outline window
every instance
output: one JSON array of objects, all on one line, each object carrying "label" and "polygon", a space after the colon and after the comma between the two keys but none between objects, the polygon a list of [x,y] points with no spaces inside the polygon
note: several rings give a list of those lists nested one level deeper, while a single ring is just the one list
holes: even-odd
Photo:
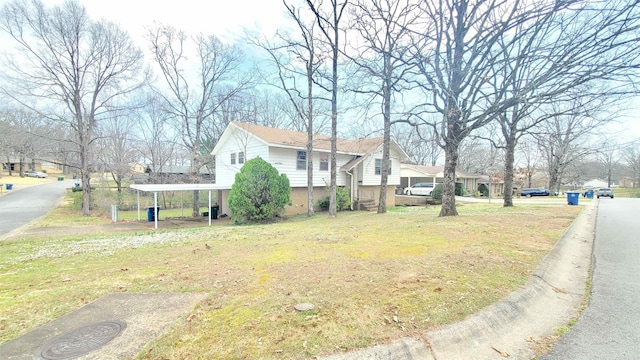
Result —
[{"label": "window", "polygon": [[239,152],[238,155],[238,164],[243,164],[245,160],[244,156],[244,152]]},{"label": "window", "polygon": [[320,161],[319,170],[322,171],[328,171],[329,160],[328,162],[329,155],[326,153],[320,153],[319,155]]},{"label": "window", "polygon": [[[375,175],[381,175],[381,169],[382,159],[375,159]],[[388,175],[391,175],[392,173],[392,161],[390,158],[388,161]]]},{"label": "window", "polygon": [[230,162],[232,165],[236,164],[236,153],[231,153],[230,156]]},{"label": "window", "polygon": [[307,154],[305,151],[298,151],[297,154],[297,164],[296,169],[299,170],[306,170],[306,166]]}]

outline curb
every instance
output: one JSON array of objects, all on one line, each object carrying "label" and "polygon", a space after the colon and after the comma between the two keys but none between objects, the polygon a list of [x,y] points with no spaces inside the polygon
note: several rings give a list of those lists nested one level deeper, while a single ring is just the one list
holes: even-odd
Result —
[{"label": "curb", "polygon": [[595,232],[595,221],[597,214],[597,201],[593,201],[587,205],[561,238],[533,272],[531,277],[524,287],[511,293],[507,298],[484,309],[460,322],[428,332],[425,339],[402,338],[391,343],[353,352],[328,356],[325,360],[387,360],[419,359],[431,360],[446,359],[502,359],[506,357],[513,359],[530,359],[536,355],[530,347],[531,342],[552,334],[556,327],[565,326],[570,320],[578,315],[587,289],[586,285],[589,278]]}]

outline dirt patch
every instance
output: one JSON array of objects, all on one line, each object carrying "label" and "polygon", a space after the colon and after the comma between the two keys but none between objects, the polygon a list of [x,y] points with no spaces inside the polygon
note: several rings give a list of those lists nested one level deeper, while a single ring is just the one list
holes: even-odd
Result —
[{"label": "dirt patch", "polygon": [[[58,226],[53,225],[45,226],[34,226],[25,228],[10,237],[16,240],[33,238],[38,237],[60,237],[78,235],[78,236],[101,235],[120,234],[142,232],[162,231],[179,229],[198,228],[205,228],[209,226],[206,218],[176,218],[174,219],[163,219],[158,221],[158,229],[154,229],[154,222],[142,221],[123,221],[100,224],[86,224],[74,226],[70,225]],[[230,220],[227,218],[212,220],[211,226],[227,226],[231,224]]]}]

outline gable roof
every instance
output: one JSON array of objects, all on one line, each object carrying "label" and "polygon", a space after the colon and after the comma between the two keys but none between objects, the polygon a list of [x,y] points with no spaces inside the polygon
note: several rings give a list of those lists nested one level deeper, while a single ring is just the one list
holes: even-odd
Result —
[{"label": "gable roof", "polygon": [[[211,154],[216,154],[220,144],[226,141],[233,129],[240,129],[254,136],[270,146],[290,148],[306,150],[308,137],[307,133],[303,132],[281,129],[240,122],[232,121],[225,130],[222,136],[214,148]],[[352,155],[365,155],[373,152],[383,145],[383,137],[352,140],[348,139],[336,139],[337,152]],[[330,152],[331,148],[331,141],[330,137],[323,135],[315,134],[313,138],[313,147],[315,151],[321,151]],[[406,159],[408,157],[405,152],[393,141],[392,142]]]},{"label": "gable roof", "polygon": [[[244,130],[261,139],[270,145],[307,149],[307,133],[289,130],[268,127],[234,121],[230,123],[230,126],[235,126]],[[337,151],[342,153],[357,154],[364,154],[372,152],[378,147],[382,145],[383,137],[366,139],[350,140],[338,138],[336,142]],[[316,150],[323,150],[330,151],[331,147],[331,140],[329,136],[315,134],[313,138],[313,148]]]}]

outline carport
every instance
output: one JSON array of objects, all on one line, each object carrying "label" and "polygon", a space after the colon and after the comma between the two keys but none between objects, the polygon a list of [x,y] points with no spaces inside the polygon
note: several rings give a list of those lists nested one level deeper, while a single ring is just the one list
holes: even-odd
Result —
[{"label": "carport", "polygon": [[[137,199],[138,221],[141,221],[140,210],[140,191],[149,192],[154,192],[154,209],[158,209],[157,202],[157,198],[158,192],[169,191],[193,191],[208,190],[208,208],[211,209],[211,191],[216,190],[222,190],[226,187],[214,184],[132,184],[129,188],[137,190]],[[158,229],[158,217],[156,212],[154,219],[154,228]],[[211,226],[211,214],[209,214],[208,224]]]}]

